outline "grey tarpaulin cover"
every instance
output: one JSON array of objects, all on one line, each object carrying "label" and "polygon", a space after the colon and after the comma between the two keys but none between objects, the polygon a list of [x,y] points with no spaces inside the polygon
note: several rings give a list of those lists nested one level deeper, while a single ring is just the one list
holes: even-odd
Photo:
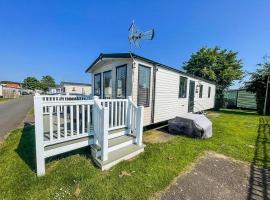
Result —
[{"label": "grey tarpaulin cover", "polygon": [[198,114],[186,113],[180,115],[173,119],[169,120],[168,126],[169,130],[170,133],[179,134],[179,133],[187,135],[193,137],[205,138],[209,138],[212,137],[212,122],[205,116],[201,114]]}]

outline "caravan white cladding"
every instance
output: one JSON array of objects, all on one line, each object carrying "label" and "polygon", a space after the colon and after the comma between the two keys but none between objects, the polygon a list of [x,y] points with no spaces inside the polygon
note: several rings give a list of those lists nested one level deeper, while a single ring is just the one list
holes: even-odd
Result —
[{"label": "caravan white cladding", "polygon": [[[96,75],[100,75],[101,83],[102,84],[107,76],[108,71],[110,71],[112,84],[109,88],[112,89],[112,98],[118,98],[118,94],[117,69],[122,66],[126,66],[126,92],[127,96],[132,96],[132,101],[137,105],[144,105],[144,126],[171,119],[182,113],[195,112],[201,112],[210,109],[214,107],[216,87],[214,83],[204,79],[184,72],[175,68],[162,64],[150,59],[131,53],[116,53],[114,54],[102,54],[92,63],[86,71],[91,74],[93,80]],[[186,80],[185,85],[181,87],[181,90],[185,89],[185,95],[179,95],[180,85],[180,76],[183,76]],[[103,84],[100,87],[101,98],[106,98],[107,96]],[[119,95],[123,98],[126,98],[126,95]],[[108,89],[108,84],[104,86]],[[102,95],[105,91],[105,97]],[[195,87],[188,87],[191,85]]]}]

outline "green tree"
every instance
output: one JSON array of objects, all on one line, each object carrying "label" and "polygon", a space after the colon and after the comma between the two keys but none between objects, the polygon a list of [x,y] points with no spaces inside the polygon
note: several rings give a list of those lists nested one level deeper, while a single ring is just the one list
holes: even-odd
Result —
[{"label": "green tree", "polygon": [[22,87],[28,89],[32,90],[39,89],[40,85],[39,81],[34,77],[28,77],[24,79],[22,85]]},{"label": "green tree", "polygon": [[[270,57],[268,56],[264,56],[263,58],[263,62],[258,64],[257,67],[258,67],[256,71],[252,73],[250,73],[251,76],[249,81],[247,82],[246,83],[247,90],[252,92],[256,93],[256,99],[258,112],[261,114],[263,113],[264,104],[266,92],[267,80],[268,76],[270,76]],[[270,88],[268,92],[268,93],[266,109],[266,114],[270,115]]]},{"label": "green tree", "polygon": [[55,87],[56,83],[55,85],[55,81],[54,78],[48,75],[44,76],[43,76],[40,82],[40,86],[43,91],[48,91],[49,87]]},{"label": "green tree", "polygon": [[203,78],[207,79],[216,83],[216,93],[215,108],[218,109],[224,105],[224,90],[231,86],[234,80],[238,80],[242,78],[243,74],[242,63],[241,59],[237,59],[238,53],[230,50],[225,49],[221,49],[218,47],[213,48],[203,47],[197,52],[192,54],[189,60],[185,62],[183,67],[187,72]]}]

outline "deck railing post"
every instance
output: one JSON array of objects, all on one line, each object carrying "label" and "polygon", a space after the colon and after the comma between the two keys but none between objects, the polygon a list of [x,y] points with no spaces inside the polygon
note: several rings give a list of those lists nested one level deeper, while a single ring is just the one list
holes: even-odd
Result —
[{"label": "deck railing post", "polygon": [[102,110],[102,134],[103,138],[102,136],[101,154],[101,159],[104,161],[108,160],[108,137],[109,121],[109,111],[108,107],[103,107]]},{"label": "deck railing post", "polygon": [[96,134],[100,134],[98,132],[98,119],[97,121],[98,116],[97,109],[98,109],[96,104],[99,102],[97,102],[98,100],[98,96],[94,96],[93,98],[94,102],[93,109],[93,119],[94,135],[94,144],[98,144],[98,135]]},{"label": "deck railing post", "polygon": [[127,123],[126,121],[127,125],[127,127],[130,134],[131,131],[131,105],[132,97],[130,96],[128,96],[128,100],[127,113]]},{"label": "deck railing post", "polygon": [[44,138],[43,133],[44,135],[43,126],[43,113],[42,98],[43,97],[38,94],[37,93],[34,97],[34,104],[35,122],[35,135],[36,153],[36,164],[37,176],[40,176],[45,175],[45,163],[44,144]]},{"label": "deck railing post", "polygon": [[144,108],[143,106],[139,106],[137,109],[137,114],[136,129],[136,144],[140,146],[142,145],[143,128],[143,119],[144,113],[143,115]]}]

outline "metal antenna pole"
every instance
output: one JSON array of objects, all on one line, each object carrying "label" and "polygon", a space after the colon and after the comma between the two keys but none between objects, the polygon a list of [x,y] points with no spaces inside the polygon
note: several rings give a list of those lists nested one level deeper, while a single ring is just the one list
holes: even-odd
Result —
[{"label": "metal antenna pole", "polygon": [[[130,57],[132,58],[132,62],[131,66],[132,64],[131,68],[132,72],[131,77],[131,83],[133,83],[134,71],[133,69],[135,68],[135,60],[132,54],[131,49],[131,43],[130,45],[130,50],[129,48]],[[131,95],[133,91],[133,87],[131,87]]]},{"label": "metal antenna pole", "polygon": [[269,78],[270,76],[268,75],[266,88],[265,99],[264,104],[263,115],[266,115],[266,110],[267,102],[268,92],[269,82]]}]

